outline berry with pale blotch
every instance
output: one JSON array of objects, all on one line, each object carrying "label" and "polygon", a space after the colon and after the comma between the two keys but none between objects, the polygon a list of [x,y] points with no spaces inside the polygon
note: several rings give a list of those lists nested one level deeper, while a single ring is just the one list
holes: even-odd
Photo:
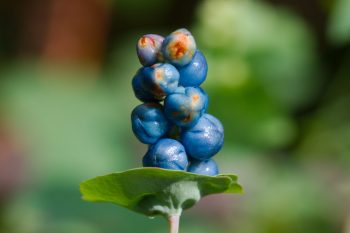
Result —
[{"label": "berry with pale blotch", "polygon": [[143,35],[138,41],[136,48],[138,57],[140,62],[143,66],[150,66],[156,63],[161,62],[163,61],[163,57],[161,52],[161,48],[164,37],[154,34],[146,34],[148,35]]},{"label": "berry with pale blotch", "polygon": [[196,51],[196,43],[194,38],[190,32],[186,29],[178,29],[165,38],[162,45],[162,53],[166,61],[176,66],[184,66],[190,63]]},{"label": "berry with pale blotch", "polygon": [[142,85],[145,90],[153,95],[155,99],[163,99],[168,95],[174,92],[178,87],[179,78],[180,76],[178,71],[173,65],[165,63],[158,63],[149,67],[145,67],[141,68],[141,72],[143,76]]},{"label": "berry with pale blotch", "polygon": [[178,126],[183,127],[190,127],[196,124],[199,119],[203,114],[206,110],[208,105],[208,99],[207,95],[201,88],[197,87],[180,87],[175,90],[175,92],[167,96],[164,102],[164,108],[165,114],[169,120]]},{"label": "berry with pale blotch", "polygon": [[216,176],[219,172],[218,167],[215,161],[211,159],[222,147],[224,140],[224,128],[218,119],[206,113],[208,106],[208,97],[205,91],[199,87],[206,79],[208,68],[206,58],[197,48],[195,39],[187,29],[181,28],[164,37],[154,34],[148,34],[141,37],[137,44],[137,54],[142,66],[132,80],[132,86],[136,97],[144,103],[138,106],[133,110],[131,119],[133,132],[142,143],[149,144],[147,152],[143,158],[143,167],[157,167],[166,169],[181,170],[203,175]]}]

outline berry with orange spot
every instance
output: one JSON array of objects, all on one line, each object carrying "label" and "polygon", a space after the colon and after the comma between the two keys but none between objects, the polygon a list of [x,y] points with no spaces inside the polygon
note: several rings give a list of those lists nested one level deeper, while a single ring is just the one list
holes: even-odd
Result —
[{"label": "berry with orange spot", "polygon": [[163,61],[163,57],[161,53],[161,46],[164,39],[162,36],[154,34],[146,34],[148,35],[143,35],[138,41],[136,48],[138,57],[140,62],[143,66],[150,66],[156,63],[161,62]]},{"label": "berry with orange spot", "polygon": [[161,50],[165,60],[177,66],[184,66],[190,63],[196,51],[196,43],[191,33],[186,29],[178,29],[165,38],[163,42]]},{"label": "berry with orange spot", "polygon": [[[208,96],[199,86],[205,81],[208,70],[207,62],[204,56],[196,47],[195,39],[187,29],[178,29],[165,38],[154,34],[149,34],[140,38],[137,45],[137,53],[140,61],[143,66],[134,77],[132,83],[136,98],[147,103],[137,106],[132,113],[132,125],[134,133],[140,141],[150,145],[143,159],[143,167],[158,167],[167,169],[184,170],[194,173],[213,176],[218,175],[218,167],[215,161],[211,159],[222,147],[224,138],[224,131],[221,122],[211,115],[205,113],[208,106]],[[159,102],[164,100],[164,108]],[[191,161],[188,167],[189,160]]]},{"label": "berry with orange spot", "polygon": [[184,129],[181,134],[181,141],[185,148],[187,153],[191,158],[203,161],[209,159],[217,153],[221,148],[223,144],[224,140],[224,131],[223,127],[221,123],[218,119],[213,116],[208,114],[204,114],[193,127],[188,129]]},{"label": "berry with orange spot", "polygon": [[165,63],[158,63],[149,67],[145,67],[141,68],[143,76],[142,85],[147,92],[152,93],[155,99],[162,99],[166,96],[174,92],[178,86],[179,78],[180,76],[178,71],[173,65]]},{"label": "berry with orange spot", "polygon": [[161,138],[168,132],[170,125],[163,112],[162,106],[157,103],[146,103],[138,106],[133,110],[131,115],[132,129],[136,137],[143,143],[148,144],[152,144],[156,142]]},{"label": "berry with orange spot", "polygon": [[172,94],[168,95],[164,102],[164,111],[167,118],[172,122],[178,126],[183,127],[189,127],[193,126],[204,113],[206,111],[208,104],[208,97],[206,93],[202,89],[198,87],[180,87]]},{"label": "berry with orange spot", "polygon": [[205,80],[207,75],[208,67],[207,62],[203,54],[198,50],[197,50],[193,58],[190,63],[185,66],[181,67],[177,67],[180,74],[180,78],[179,85],[187,87],[188,86],[200,86]]}]

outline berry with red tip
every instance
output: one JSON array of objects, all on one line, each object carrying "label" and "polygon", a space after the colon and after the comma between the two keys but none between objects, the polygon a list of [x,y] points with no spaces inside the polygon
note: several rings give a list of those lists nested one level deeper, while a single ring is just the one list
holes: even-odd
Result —
[{"label": "berry with red tip", "polygon": [[194,125],[202,115],[206,111],[208,103],[208,99],[207,95],[201,88],[197,87],[180,87],[172,94],[168,95],[164,102],[164,110],[165,114],[169,120],[178,126],[183,127],[190,127]]},{"label": "berry with red tip", "polygon": [[149,67],[143,67],[141,71],[143,76],[142,85],[147,92],[152,93],[155,99],[162,99],[166,96],[174,92],[178,86],[179,78],[180,76],[178,71],[173,65],[165,63],[158,63]]},{"label": "berry with red tip", "polygon": [[162,43],[164,39],[162,36],[154,34],[146,34],[148,35],[143,35],[138,41],[136,49],[137,50],[137,54],[140,62],[143,66],[150,66],[156,63],[164,61],[163,60],[161,50]]},{"label": "berry with red tip", "polygon": [[194,38],[190,32],[186,29],[178,29],[165,38],[162,45],[162,53],[166,61],[167,61],[177,66],[184,66],[190,63],[196,51],[196,43]]}]

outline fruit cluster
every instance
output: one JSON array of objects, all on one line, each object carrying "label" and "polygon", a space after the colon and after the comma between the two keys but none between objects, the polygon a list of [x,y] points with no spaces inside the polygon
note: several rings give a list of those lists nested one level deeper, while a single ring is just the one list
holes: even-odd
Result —
[{"label": "fruit cluster", "polygon": [[187,29],[180,29],[173,32],[165,38],[159,35],[149,34],[142,36],[137,42],[137,54],[143,67],[138,70],[132,81],[132,86],[136,97],[144,103],[136,107],[131,113],[132,128],[135,135],[141,142],[150,145],[143,159],[143,167],[158,167],[168,169],[182,170],[205,175],[218,175],[218,167],[215,161],[211,159],[222,147],[224,136],[223,127],[219,120],[206,112],[208,105],[208,96],[200,86],[205,81],[208,68],[204,55],[198,50],[193,36]]}]

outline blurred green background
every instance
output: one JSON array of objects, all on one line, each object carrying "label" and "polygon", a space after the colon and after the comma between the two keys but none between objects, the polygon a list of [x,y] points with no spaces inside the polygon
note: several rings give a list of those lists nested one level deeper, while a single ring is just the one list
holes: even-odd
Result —
[{"label": "blurred green background", "polygon": [[132,92],[131,79],[140,65],[135,52],[136,41],[142,34],[153,33],[165,35],[178,28],[185,27],[192,31],[200,48],[207,57],[209,68],[207,80],[203,87],[210,96],[209,112],[221,120],[225,128],[225,146],[216,158],[223,172],[235,172],[245,188],[245,194],[237,196],[218,195],[206,198],[195,207],[184,214],[181,226],[181,233],[350,233],[350,0],[312,0],[304,1],[282,0],[167,0],[6,0],[0,2],[0,233],[59,233],[166,232],[166,223],[162,218],[149,219],[121,208],[106,204],[85,203],[80,199],[79,182],[94,176],[141,166],[141,159],[146,149],[132,134],[129,114],[138,103]]}]

